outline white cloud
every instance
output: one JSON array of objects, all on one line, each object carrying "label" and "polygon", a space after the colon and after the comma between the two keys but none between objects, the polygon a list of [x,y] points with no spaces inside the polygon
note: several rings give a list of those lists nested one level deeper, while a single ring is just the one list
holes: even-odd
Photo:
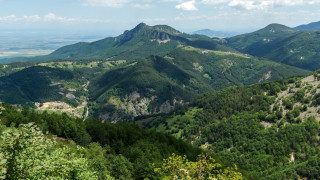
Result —
[{"label": "white cloud", "polygon": [[180,3],[184,1],[182,0],[160,0],[163,2],[179,2]]},{"label": "white cloud", "polygon": [[128,3],[132,1],[133,0],[81,0],[83,1],[82,4],[84,6],[102,7],[114,7],[118,8],[123,6]]},{"label": "white cloud", "polygon": [[187,11],[196,11],[198,10],[195,6],[196,1],[195,0],[191,0],[191,1],[184,2],[176,6],[176,9]]},{"label": "white cloud", "polygon": [[12,15],[0,17],[0,21],[16,21],[17,19],[17,17],[16,16],[12,14]]},{"label": "white cloud", "polygon": [[202,0],[201,3],[206,4],[213,4],[213,5],[225,3],[229,2],[229,0]]},{"label": "white cloud", "polygon": [[201,3],[204,4],[218,5],[219,4],[226,5],[235,8],[243,9],[248,10],[264,10],[277,7],[290,6],[298,6],[307,5],[320,4],[320,0],[202,0]]},{"label": "white cloud", "polygon": [[42,20],[40,19],[42,18],[38,15],[32,15],[30,16],[23,16],[23,18],[24,20],[34,22]]},{"label": "white cloud", "polygon": [[44,21],[57,21],[61,22],[74,21],[77,19],[73,18],[67,18],[58,16],[53,13],[49,13],[47,14],[43,17]]},{"label": "white cloud", "polygon": [[151,8],[154,6],[150,4],[132,4],[132,7],[144,9]]},{"label": "white cloud", "polygon": [[162,18],[146,18],[142,19],[139,19],[139,22],[152,23],[159,23],[164,22],[168,19]]},{"label": "white cloud", "polygon": [[71,22],[90,23],[107,23],[111,22],[111,20],[105,19],[96,19],[78,18],[72,18],[57,16],[57,15],[53,13],[49,13],[43,16],[35,15],[26,16],[28,15],[26,15],[21,17],[17,17],[16,15],[3,16],[1,17],[0,15],[0,22],[18,22],[16,23],[23,22],[32,22],[30,23],[39,22],[57,22],[64,23]]}]

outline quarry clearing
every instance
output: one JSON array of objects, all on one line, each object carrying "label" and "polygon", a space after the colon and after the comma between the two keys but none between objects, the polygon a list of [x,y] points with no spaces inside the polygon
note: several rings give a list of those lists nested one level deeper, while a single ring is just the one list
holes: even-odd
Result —
[{"label": "quarry clearing", "polygon": [[70,115],[81,118],[87,118],[88,114],[87,101],[83,101],[82,104],[76,107],[73,107],[68,104],[64,102],[58,101],[52,101],[54,102],[36,103],[35,103],[37,110],[42,111],[54,112],[61,113],[66,113],[69,115]]}]

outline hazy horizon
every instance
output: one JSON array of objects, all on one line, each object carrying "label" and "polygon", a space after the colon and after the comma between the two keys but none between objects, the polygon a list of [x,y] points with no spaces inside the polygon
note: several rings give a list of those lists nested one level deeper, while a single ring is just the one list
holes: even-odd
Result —
[{"label": "hazy horizon", "polygon": [[[297,1],[293,0],[282,1],[278,0],[252,0],[248,1],[244,0],[57,0],[53,1],[47,0],[30,0],[26,1],[20,0],[0,0],[0,21],[1,25],[0,34],[0,58],[4,57],[19,56],[20,54],[9,49],[34,48],[40,47],[40,53],[29,53],[29,55],[40,55],[65,45],[80,41],[90,42],[98,39],[112,36],[116,36],[127,30],[134,28],[137,24],[143,22],[149,25],[154,25],[163,24],[168,25],[182,32],[188,33],[203,29],[210,29],[216,31],[245,33],[254,31],[264,27],[272,23],[277,23],[292,27],[317,21],[320,13],[320,0],[301,0]],[[42,49],[41,47],[46,43],[50,44]],[[27,54],[23,53],[21,55],[28,55],[28,51]]]},{"label": "hazy horizon", "polygon": [[57,0],[53,1],[47,0],[0,0],[0,21],[2,25],[1,29],[19,29],[27,30],[32,29],[62,31],[94,31],[98,29],[105,31],[111,31],[119,33],[126,29],[130,29],[142,21],[148,25],[165,24],[185,32],[203,29],[211,29],[219,31],[248,31],[260,28],[272,23],[279,23],[291,27],[319,20],[320,4],[320,0],[288,0],[284,1],[276,0],[191,0]]}]

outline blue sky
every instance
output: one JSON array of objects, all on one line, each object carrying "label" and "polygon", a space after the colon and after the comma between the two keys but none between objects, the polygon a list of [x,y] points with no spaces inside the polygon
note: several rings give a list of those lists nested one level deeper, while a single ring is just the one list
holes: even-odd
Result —
[{"label": "blue sky", "polygon": [[42,30],[79,32],[108,32],[112,35],[121,34],[124,30],[134,28],[140,21],[150,25],[161,24],[167,24],[181,31],[186,32],[207,28],[215,30],[232,31],[236,32],[243,31],[252,31],[263,27],[271,23],[280,23],[291,27],[315,21],[320,21],[320,0],[0,0],[0,26],[2,30],[15,30],[19,31],[36,30]]}]

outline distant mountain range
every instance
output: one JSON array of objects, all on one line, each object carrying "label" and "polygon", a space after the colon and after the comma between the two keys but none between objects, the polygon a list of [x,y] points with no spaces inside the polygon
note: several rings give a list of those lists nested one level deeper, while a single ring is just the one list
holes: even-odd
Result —
[{"label": "distant mountain range", "polygon": [[320,31],[320,21],[316,22],[314,22],[307,24],[298,26],[293,29],[299,30],[310,31]]},{"label": "distant mountain range", "polygon": [[216,31],[209,29],[203,29],[201,30],[196,31],[190,33],[192,34],[197,35],[202,35],[210,37],[214,37],[221,38],[231,37],[237,35],[241,34],[240,33],[234,32],[230,32]]}]

